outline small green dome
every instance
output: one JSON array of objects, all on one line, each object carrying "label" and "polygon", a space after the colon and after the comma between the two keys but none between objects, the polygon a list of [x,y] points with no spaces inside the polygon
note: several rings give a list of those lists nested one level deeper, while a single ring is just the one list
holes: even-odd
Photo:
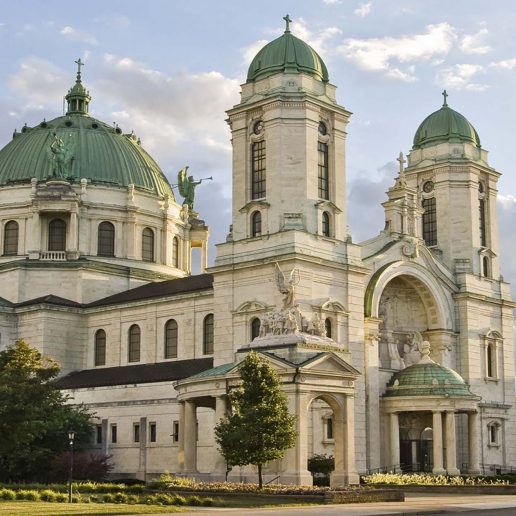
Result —
[{"label": "small green dome", "polygon": [[449,107],[446,100],[447,94],[443,92],[445,100],[443,106],[438,110],[428,116],[420,125],[415,134],[413,142],[413,148],[419,148],[444,142],[468,142],[480,148],[480,139],[477,132],[471,123],[462,115]]},{"label": "small green dome", "polygon": [[458,373],[446,367],[436,363],[429,358],[424,357],[421,361],[398,372],[393,375],[387,387],[384,397],[419,396],[474,397],[476,396],[470,392],[469,387]]},{"label": "small green dome", "polygon": [[292,73],[306,73],[324,82],[328,82],[328,72],[326,66],[321,58],[316,51],[303,41],[291,34],[289,27],[290,19],[287,14],[285,18],[287,25],[285,32],[282,36],[264,46],[253,59],[249,67],[247,78],[247,82],[251,82],[257,80],[262,79],[279,72]]},{"label": "small green dome", "polygon": [[141,146],[134,134],[122,134],[121,128],[111,126],[85,114],[70,113],[50,121],[45,121],[32,128],[25,126],[20,133],[15,133],[12,141],[0,150],[0,185],[29,182],[33,178],[44,181],[52,176],[53,168],[50,148],[54,139],[59,138],[69,147],[72,158],[68,181],[79,181],[84,178],[93,183],[126,187],[130,184],[134,184],[136,188],[160,195],[167,195],[174,198],[171,187],[163,172],[153,159]]}]

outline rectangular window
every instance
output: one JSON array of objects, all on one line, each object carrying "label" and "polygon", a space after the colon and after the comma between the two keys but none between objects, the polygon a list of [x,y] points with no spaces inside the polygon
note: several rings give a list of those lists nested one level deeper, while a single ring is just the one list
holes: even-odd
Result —
[{"label": "rectangular window", "polygon": [[333,439],[333,418],[329,418],[327,419],[326,420],[326,439]]},{"label": "rectangular window", "polygon": [[157,427],[155,422],[151,422],[150,424],[149,422],[149,442],[155,443],[157,439]]},{"label": "rectangular window", "polygon": [[436,207],[436,199],[432,197],[432,198],[423,199],[422,204],[424,211],[422,218],[423,232],[423,238],[427,246],[432,246],[437,245],[437,230]]},{"label": "rectangular window", "polygon": [[179,421],[173,421],[173,431],[172,436],[173,442],[178,442],[179,440]]},{"label": "rectangular window", "polygon": [[482,198],[479,202],[479,220],[480,242],[481,247],[487,247],[486,232],[486,227],[485,206],[485,202]]},{"label": "rectangular window", "polygon": [[258,199],[266,197],[266,162],[265,141],[264,140],[252,144],[252,171],[251,175],[252,191],[252,199]]},{"label": "rectangular window", "polygon": [[318,196],[322,199],[329,200],[329,177],[328,154],[328,146],[326,143],[318,142]]},{"label": "rectangular window", "polygon": [[116,442],[117,444],[117,426],[116,424],[112,424],[110,427],[111,433],[111,443],[115,444]]},{"label": "rectangular window", "polygon": [[139,443],[140,441],[140,425],[139,423],[135,423],[133,426],[133,442],[135,443]]},{"label": "rectangular window", "polygon": [[102,425],[96,425],[96,444],[101,444],[102,442]]}]

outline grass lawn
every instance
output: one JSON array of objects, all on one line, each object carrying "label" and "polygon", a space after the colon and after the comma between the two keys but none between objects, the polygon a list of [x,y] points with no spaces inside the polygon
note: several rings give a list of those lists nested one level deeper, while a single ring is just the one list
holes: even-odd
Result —
[{"label": "grass lawn", "polygon": [[71,504],[65,503],[33,502],[25,501],[8,501],[4,502],[0,502],[0,513],[4,516],[29,516],[46,515],[50,516],[67,515],[79,516],[86,515],[112,515],[164,513],[181,512],[183,509],[172,506],[142,505],[136,504],[132,505],[101,503],[90,503],[86,504],[76,503]]}]

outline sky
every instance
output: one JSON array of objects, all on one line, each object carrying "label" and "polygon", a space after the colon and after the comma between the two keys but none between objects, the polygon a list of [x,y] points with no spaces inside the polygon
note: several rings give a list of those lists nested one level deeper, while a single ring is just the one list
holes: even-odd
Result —
[{"label": "sky", "polygon": [[187,164],[195,177],[213,176],[215,181],[198,186],[196,207],[211,229],[211,264],[215,255],[213,244],[224,241],[230,222],[231,168],[231,146],[225,111],[238,103],[240,86],[245,80],[249,63],[262,46],[281,35],[284,29],[283,15],[290,14],[292,32],[318,50],[328,68],[331,82],[337,86],[337,101],[353,113],[348,129],[347,150],[348,207],[350,231],[356,243],[376,235],[384,225],[382,201],[397,172],[396,158],[400,151],[409,152],[416,129],[423,119],[442,105],[442,89],[449,91],[448,104],[473,123],[488,154],[490,165],[503,174],[499,183],[498,204],[503,275],[516,289],[516,243],[514,227],[516,220],[516,174],[513,164],[516,112],[516,3],[512,0],[377,0],[263,0],[256,2],[241,0],[146,0],[91,0],[87,2],[4,0],[0,15],[0,147],[8,143],[14,130],[62,115],[63,96],[74,83],[77,57],[84,60],[83,81],[92,94],[91,115],[108,123],[117,122],[124,132],[134,131],[173,184],[179,170]]}]

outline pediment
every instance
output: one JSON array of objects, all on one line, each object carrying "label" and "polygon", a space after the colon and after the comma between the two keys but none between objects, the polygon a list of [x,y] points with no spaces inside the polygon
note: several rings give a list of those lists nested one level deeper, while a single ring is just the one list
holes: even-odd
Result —
[{"label": "pediment", "polygon": [[319,372],[328,374],[329,373],[350,376],[355,378],[359,377],[361,373],[356,369],[334,353],[324,353],[302,365],[301,366],[301,370],[313,373]]},{"label": "pediment", "polygon": [[251,300],[253,301],[248,301],[241,304],[235,311],[237,313],[241,313],[259,311],[266,310],[269,308],[265,304],[261,302],[256,300]]}]

